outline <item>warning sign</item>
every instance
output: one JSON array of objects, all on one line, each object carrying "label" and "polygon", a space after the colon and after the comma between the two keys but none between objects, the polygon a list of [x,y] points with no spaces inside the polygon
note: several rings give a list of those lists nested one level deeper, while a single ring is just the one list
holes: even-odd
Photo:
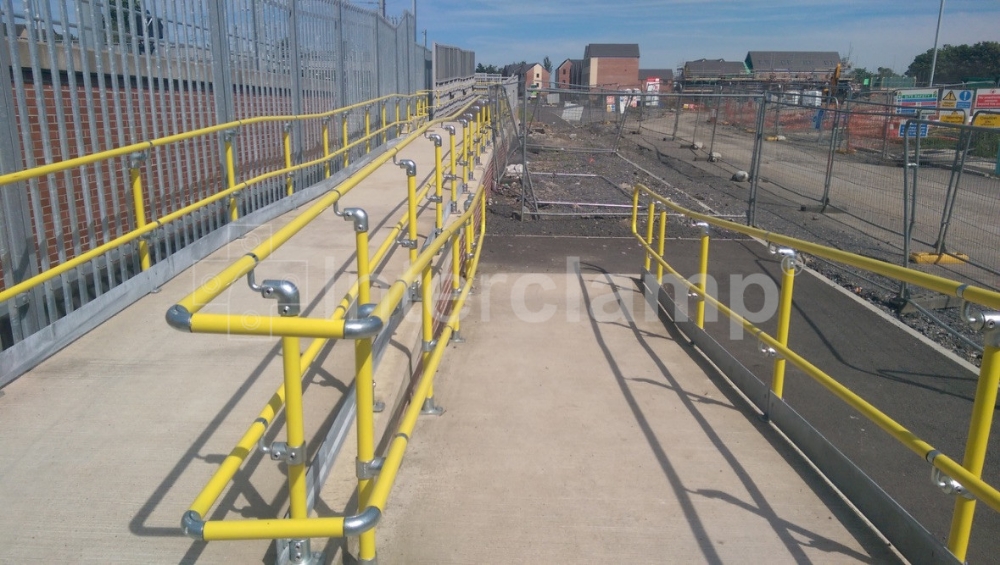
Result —
[{"label": "warning sign", "polygon": [[978,89],[976,94],[975,105],[975,109],[1000,109],[1000,89],[996,88],[991,89]]},{"label": "warning sign", "polygon": [[989,114],[981,113],[974,116],[973,125],[976,126],[991,128],[1000,128],[1000,114]]},{"label": "warning sign", "polygon": [[939,116],[939,121],[945,123],[964,124],[966,121],[966,117],[964,112],[958,111],[942,111]]},{"label": "warning sign", "polygon": [[958,99],[955,94],[954,90],[948,90],[945,94],[941,99],[941,107],[947,107],[954,108],[956,104]]}]

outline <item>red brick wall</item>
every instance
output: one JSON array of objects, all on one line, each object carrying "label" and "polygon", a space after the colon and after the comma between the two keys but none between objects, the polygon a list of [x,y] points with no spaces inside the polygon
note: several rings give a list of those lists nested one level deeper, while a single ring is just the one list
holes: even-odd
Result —
[{"label": "red brick wall", "polygon": [[598,58],[597,76],[596,85],[607,88],[639,88],[639,58]]}]

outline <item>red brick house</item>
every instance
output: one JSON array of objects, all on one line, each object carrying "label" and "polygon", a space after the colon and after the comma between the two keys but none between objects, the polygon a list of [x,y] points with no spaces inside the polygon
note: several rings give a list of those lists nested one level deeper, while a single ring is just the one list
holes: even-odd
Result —
[{"label": "red brick house", "polygon": [[625,88],[639,88],[640,84],[639,75],[639,44],[588,44],[585,49],[582,73],[582,84],[591,88],[602,88],[615,90]]},{"label": "red brick house", "polygon": [[556,81],[556,88],[572,88],[582,86],[583,59],[567,59],[557,68]]}]

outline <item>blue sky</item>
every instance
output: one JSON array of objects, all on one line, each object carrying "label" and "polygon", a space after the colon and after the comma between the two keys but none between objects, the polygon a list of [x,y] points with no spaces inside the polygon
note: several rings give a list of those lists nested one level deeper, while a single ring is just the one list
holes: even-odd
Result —
[{"label": "blue sky", "polygon": [[[916,55],[932,48],[940,0],[617,0],[417,0],[418,30],[428,30],[428,42],[437,42],[475,51],[477,62],[500,65],[523,60],[540,62],[547,55],[556,66],[566,58],[580,58],[587,43],[639,43],[642,68],[677,68],[687,60],[713,58],[742,61],[749,50],[798,50],[837,51],[843,56],[850,54],[854,66],[873,69],[882,65],[903,73]],[[980,41],[1000,41],[1000,0],[946,0],[939,44],[970,44]],[[387,12],[397,15],[411,9],[413,0],[387,0]]]}]

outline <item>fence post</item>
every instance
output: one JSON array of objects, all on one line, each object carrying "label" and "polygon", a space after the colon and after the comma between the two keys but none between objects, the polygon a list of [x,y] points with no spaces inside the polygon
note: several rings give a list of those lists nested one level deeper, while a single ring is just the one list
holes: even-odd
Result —
[{"label": "fence post", "polygon": [[761,160],[761,155],[763,151],[763,139],[766,120],[766,95],[760,98],[760,105],[758,109],[755,131],[755,137],[749,173],[751,185],[748,194],[748,198],[747,221],[749,226],[755,226],[756,199],[759,181]]},{"label": "fence post", "polygon": [[[216,119],[217,123],[227,123],[235,120],[235,106],[233,95],[230,51],[226,24],[228,0],[214,0],[208,4],[209,26],[211,41],[212,65],[212,80]],[[220,170],[226,171],[224,142],[219,144]]]},{"label": "fence post", "polygon": [[[300,51],[298,39],[298,10],[297,5],[299,0],[289,0],[290,15],[289,20],[288,40],[290,44],[292,89],[292,111],[295,116],[301,116],[304,112],[301,77],[302,77]],[[303,159],[303,152],[305,147],[302,122],[296,119],[292,124],[292,134],[294,138],[294,163],[301,163]]]},{"label": "fence post", "polygon": [[[33,243],[30,214],[30,202],[25,182],[0,187],[0,249],[6,250],[0,258],[5,268],[4,277],[7,288],[37,275],[39,259]],[[34,333],[45,325],[43,289],[39,286],[23,295],[13,299],[7,304],[14,341],[19,341]],[[6,127],[0,135],[0,173],[12,173],[22,169],[22,149],[16,128]],[[0,94],[0,122],[7,124],[17,124],[17,112],[11,88],[3,88]],[[7,50],[8,42],[4,41],[0,48],[0,68],[6,72],[12,68],[10,54]],[[6,32],[0,30],[0,38],[6,39]],[[0,376],[0,385],[5,379]]]}]

